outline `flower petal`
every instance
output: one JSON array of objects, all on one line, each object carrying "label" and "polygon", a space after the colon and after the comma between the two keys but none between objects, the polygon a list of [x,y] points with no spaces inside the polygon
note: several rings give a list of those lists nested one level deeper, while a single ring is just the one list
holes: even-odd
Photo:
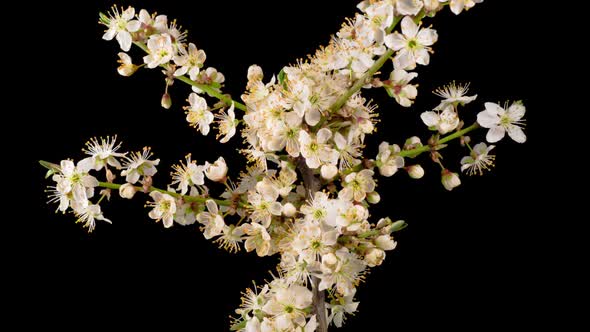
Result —
[{"label": "flower petal", "polygon": [[508,135],[515,141],[519,143],[523,143],[526,142],[526,136],[523,130],[519,127],[515,125],[510,125],[505,129],[507,129]]},{"label": "flower petal", "polygon": [[489,143],[493,143],[497,142],[503,138],[505,134],[505,130],[503,127],[499,126],[494,126],[496,127],[493,127],[487,132],[486,139]]}]

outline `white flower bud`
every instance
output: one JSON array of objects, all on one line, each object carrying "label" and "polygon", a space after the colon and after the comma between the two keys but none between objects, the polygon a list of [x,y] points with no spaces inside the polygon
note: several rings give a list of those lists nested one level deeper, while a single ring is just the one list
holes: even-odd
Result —
[{"label": "white flower bud", "polygon": [[381,249],[384,250],[394,250],[397,244],[390,235],[382,235],[377,237],[374,241],[376,246]]},{"label": "white flower bud", "polygon": [[368,266],[373,267],[380,265],[381,265],[385,257],[385,253],[383,250],[376,248],[372,248],[368,249],[365,255],[364,259]]},{"label": "white flower bud", "polygon": [[123,52],[119,52],[121,53],[118,53],[119,58],[118,63],[120,63],[120,65],[117,69],[118,73],[123,76],[130,76],[136,72],[139,67],[139,66],[133,64],[132,61],[131,57],[127,54]]},{"label": "white flower bud", "polygon": [[129,183],[125,183],[119,187],[119,194],[122,198],[131,199],[137,191],[137,190],[134,185],[133,185]]},{"label": "white flower bud", "polygon": [[293,217],[297,212],[297,208],[291,203],[286,203],[283,207],[282,211],[283,215],[284,215],[288,217]]},{"label": "white flower bud", "polygon": [[369,203],[374,204],[375,204],[379,203],[381,198],[380,197],[379,193],[375,191],[368,193],[366,198]]},{"label": "white flower bud", "polygon": [[206,177],[213,181],[220,182],[225,182],[226,176],[228,170],[227,166],[223,157],[219,157],[213,164],[205,163],[205,173]]},{"label": "white flower bud", "polygon": [[441,177],[441,181],[443,185],[446,189],[450,191],[456,187],[458,187],[461,183],[460,179],[457,173],[451,172],[446,169],[442,171]]},{"label": "white flower bud", "polygon": [[329,253],[322,256],[322,264],[327,267],[331,269],[335,267],[338,262],[338,259],[334,253]]},{"label": "white flower bud", "polygon": [[170,94],[168,94],[167,92],[163,94],[161,101],[161,106],[165,109],[170,109],[170,108],[172,105],[172,100]]},{"label": "white flower bud", "polygon": [[338,168],[334,165],[323,165],[321,168],[321,175],[323,179],[329,180],[335,177],[338,173]]},{"label": "white flower bud", "polygon": [[409,176],[414,179],[419,179],[423,177],[425,172],[423,168],[419,165],[411,165],[406,168],[407,171]]}]

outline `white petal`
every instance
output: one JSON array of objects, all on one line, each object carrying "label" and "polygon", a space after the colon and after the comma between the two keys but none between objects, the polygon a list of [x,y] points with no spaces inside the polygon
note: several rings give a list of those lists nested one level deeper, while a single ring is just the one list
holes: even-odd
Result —
[{"label": "white petal", "polygon": [[115,36],[117,31],[114,29],[108,29],[102,37],[105,40],[112,40]]},{"label": "white petal", "polygon": [[414,23],[413,19],[408,16],[405,16],[402,21],[401,24],[402,33],[408,38],[415,38],[418,32],[418,24]]},{"label": "white petal", "polygon": [[117,34],[116,38],[119,43],[120,46],[123,51],[128,51],[131,47],[132,39],[130,33],[126,31],[121,31]]},{"label": "white petal", "polygon": [[485,108],[490,114],[494,114],[501,115],[505,113],[505,110],[497,104],[496,103],[486,102],[485,104]]},{"label": "white petal", "polygon": [[419,43],[426,46],[430,46],[434,44],[437,41],[438,37],[436,30],[427,28],[426,29],[422,29],[418,34],[417,39]]},{"label": "white petal", "polygon": [[325,128],[321,128],[317,133],[317,141],[322,144],[327,142],[331,137],[332,136],[332,132],[329,129]]},{"label": "white petal", "polygon": [[507,111],[509,118],[515,121],[519,120],[523,117],[526,111],[526,110],[525,106],[521,103],[516,102],[512,104]]},{"label": "white petal", "polygon": [[493,114],[486,110],[479,113],[478,113],[477,117],[477,121],[482,127],[487,128],[491,128],[498,125],[500,121],[500,119],[497,114]]},{"label": "white petal", "polygon": [[420,116],[425,125],[429,127],[435,126],[439,123],[440,119],[439,115],[435,112],[429,111],[425,112],[423,112]]},{"label": "white petal", "polygon": [[140,22],[136,20],[131,20],[133,21],[129,21],[126,26],[127,31],[131,32],[135,32],[139,30],[141,26],[141,22]]},{"label": "white petal", "polygon": [[429,53],[427,49],[422,49],[415,51],[415,57],[416,63],[423,65],[428,65],[430,61],[430,57]]},{"label": "white petal", "polygon": [[497,142],[503,138],[505,134],[505,129],[500,126],[496,126],[492,128],[487,132],[486,139],[489,143],[493,143]]},{"label": "white petal", "polygon": [[321,115],[319,111],[315,108],[310,108],[305,114],[305,119],[307,124],[311,126],[315,126],[320,120],[321,119]]},{"label": "white petal", "polygon": [[405,47],[406,43],[406,41],[404,37],[400,34],[396,32],[392,34],[387,35],[384,39],[384,41],[387,47],[396,51],[401,49]]},{"label": "white petal", "polygon": [[507,129],[508,135],[515,141],[519,143],[523,143],[526,142],[526,136],[523,130],[519,127],[514,125],[511,125],[507,127]]}]

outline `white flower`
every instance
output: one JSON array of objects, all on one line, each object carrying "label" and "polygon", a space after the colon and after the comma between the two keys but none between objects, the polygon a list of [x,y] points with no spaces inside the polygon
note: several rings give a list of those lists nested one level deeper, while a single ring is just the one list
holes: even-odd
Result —
[{"label": "white flower", "polygon": [[508,108],[508,104],[503,108],[497,104],[488,102],[484,104],[486,109],[477,115],[477,121],[483,128],[489,128],[486,137],[487,141],[491,143],[497,142],[503,138],[506,132],[515,142],[522,143],[526,142],[526,136],[521,127],[524,127],[524,120],[522,119],[526,111],[524,105],[520,102],[514,102]]},{"label": "white flower", "polygon": [[239,251],[240,249],[239,245],[243,240],[244,231],[243,226],[235,227],[235,225],[224,225],[222,235],[218,239],[213,242],[218,243],[219,247],[234,253]]},{"label": "white flower", "polygon": [[247,252],[249,252],[255,249],[258,256],[262,257],[268,255],[271,247],[271,243],[270,242],[271,238],[266,229],[266,228],[259,224],[255,223],[252,223],[243,225],[243,229],[247,237],[244,246]]},{"label": "white flower", "polygon": [[449,105],[440,113],[432,111],[423,112],[420,116],[425,125],[426,125],[432,130],[438,130],[440,134],[445,134],[456,129],[460,122],[457,112],[454,110],[452,105]]},{"label": "white flower", "polygon": [[[219,90],[218,87],[220,87],[222,83],[224,83],[225,79],[224,75],[220,72],[218,72],[214,67],[210,67],[200,71],[196,80],[198,83],[202,84],[209,85],[213,88]],[[196,86],[192,86],[192,90],[197,93],[203,93],[203,91]]]},{"label": "white flower", "polygon": [[59,197],[60,204],[59,211],[65,211],[69,205],[76,211],[79,211],[88,206],[88,198],[92,197],[94,193],[94,189],[99,184],[96,178],[88,174],[89,169],[87,164],[78,163],[76,166],[71,160],[63,160],[60,164],[59,173],[54,175],[52,179],[57,183],[55,189],[59,194],[54,194],[55,200]]},{"label": "white flower", "polygon": [[171,60],[175,53],[174,47],[172,43],[171,37],[168,33],[161,34],[151,35],[147,43],[149,54],[144,56],[143,60],[147,65],[148,68],[154,68],[160,65],[167,63]]},{"label": "white flower", "polygon": [[95,227],[96,220],[102,220],[108,223],[113,223],[108,219],[104,218],[99,205],[90,204],[82,208],[80,211],[76,212],[76,215],[78,218],[76,222],[79,223],[83,223],[83,227],[88,228],[89,233],[93,231]]},{"label": "white flower", "polygon": [[342,248],[333,253],[322,256],[321,272],[322,270],[321,281],[319,287],[320,291],[330,288],[334,285],[336,285],[336,291],[343,296],[348,296],[354,293],[356,283],[357,283],[361,273],[365,268],[365,263],[354,254],[349,252],[346,248]]},{"label": "white flower", "polygon": [[461,160],[461,171],[466,171],[470,175],[477,173],[482,176],[484,170],[489,170],[492,166],[493,168],[495,156],[488,153],[495,147],[494,145],[488,146],[483,142],[474,146],[470,156],[463,157]]},{"label": "white flower", "polygon": [[385,251],[394,250],[397,245],[397,244],[390,235],[379,235],[374,241],[376,247]]},{"label": "white flower", "polygon": [[[484,0],[450,0],[450,8],[453,13],[457,15],[461,13],[464,9],[467,10],[475,6],[475,4],[484,2],[482,1]],[[449,0],[438,0],[441,2],[446,2]]]},{"label": "white flower", "polygon": [[213,181],[218,182],[225,182],[228,169],[225,161],[223,157],[219,157],[213,164],[206,162],[204,166],[204,171],[207,178]]},{"label": "white flower", "polygon": [[155,32],[160,33],[166,32],[168,28],[167,17],[166,15],[150,15],[148,11],[144,9],[141,9],[138,18],[142,25],[142,29],[146,31],[147,34],[151,34]]},{"label": "white flower", "polygon": [[423,177],[425,172],[423,168],[419,165],[411,165],[406,168],[407,171],[409,176],[414,179],[419,179]]},{"label": "white flower", "polygon": [[172,227],[173,223],[173,217],[176,211],[176,203],[174,198],[168,194],[163,193],[156,191],[152,191],[150,195],[154,201],[147,204],[153,209],[148,213],[149,217],[156,220],[156,222],[162,220],[164,227],[168,228]]},{"label": "white flower", "polygon": [[400,147],[396,144],[391,145],[387,142],[382,142],[379,146],[379,152],[376,158],[376,162],[380,173],[383,176],[389,177],[395,174],[399,168],[403,168],[405,163],[403,157],[399,156],[400,151]]},{"label": "white flower", "polygon": [[117,153],[116,151],[120,148],[121,144],[116,144],[116,136],[113,137],[101,138],[99,143],[98,138],[93,138],[86,143],[86,149],[83,150],[86,154],[91,156],[79,161],[85,168],[99,171],[104,167],[108,165],[115,167],[117,169],[121,169],[121,165],[117,158],[124,157],[127,153]]},{"label": "white flower", "polygon": [[174,76],[183,76],[188,72],[190,79],[194,81],[197,79],[197,76],[206,59],[206,53],[202,50],[198,50],[196,46],[192,43],[189,43],[189,47],[188,52],[183,48],[180,49],[180,55],[174,56],[174,63],[180,67],[174,72]]},{"label": "white flower", "polygon": [[132,63],[132,61],[131,57],[127,54],[123,52],[119,52],[118,54],[119,58],[118,63],[120,63],[120,65],[117,69],[118,73],[123,76],[130,76],[138,70],[139,68],[140,67]]},{"label": "white flower", "polygon": [[142,152],[134,152],[129,156],[125,156],[126,159],[124,167],[125,168],[121,173],[122,176],[126,176],[126,180],[128,183],[135,184],[139,180],[140,176],[154,176],[157,172],[156,166],[159,164],[160,159],[152,160],[154,161],[148,159],[153,155],[149,147],[144,147]]},{"label": "white flower", "polygon": [[387,46],[398,52],[394,59],[395,68],[411,70],[415,68],[417,63],[423,65],[428,65],[430,59],[429,52],[431,49],[430,47],[437,41],[438,37],[435,30],[428,28],[419,29],[419,26],[415,23],[411,17],[405,16],[402,21],[401,26],[402,34],[395,32],[386,36],[384,41]]},{"label": "white flower", "polygon": [[195,93],[190,93],[188,100],[191,106],[185,106],[184,109],[187,110],[186,115],[186,119],[189,124],[193,127],[198,129],[201,133],[201,134],[206,136],[210,130],[210,125],[213,121],[214,117],[212,113],[209,111],[207,103],[205,99]]},{"label": "white flower", "polygon": [[123,198],[129,199],[133,198],[133,197],[137,191],[137,189],[134,185],[129,183],[125,183],[119,187],[119,195]]},{"label": "white flower", "polygon": [[218,124],[219,133],[217,137],[218,139],[221,135],[225,135],[220,141],[220,143],[226,143],[235,135],[238,122],[235,117],[235,111],[234,113],[235,106],[233,101],[231,105],[226,114],[222,109],[219,116],[215,116],[219,119]]},{"label": "white flower", "polygon": [[339,192],[339,197],[345,200],[360,202],[365,199],[367,193],[374,191],[376,186],[375,182],[372,177],[374,173],[372,170],[364,169],[357,173],[355,172],[349,174],[345,177],[344,184],[343,183],[344,188]]},{"label": "white flower", "polygon": [[[287,288],[279,288],[273,291],[273,295],[267,303],[263,306],[262,311],[274,317],[276,321],[284,320],[290,322],[294,322],[296,326],[304,326],[306,322],[305,318],[306,316],[305,309],[311,306],[313,294],[307,287],[295,284],[290,286]],[[290,331],[294,331],[294,327],[291,327]]]},{"label": "white flower", "polygon": [[452,172],[448,171],[450,170],[444,169],[441,174],[441,181],[446,190],[450,191],[459,186],[461,183],[460,179],[457,173]]},{"label": "white flower", "polygon": [[341,328],[345,320],[345,314],[352,314],[356,312],[359,304],[359,302],[354,302],[354,296],[356,292],[356,289],[354,289],[349,296],[341,296],[337,297],[336,301],[329,304],[328,307],[330,310],[330,314],[328,318],[328,323],[333,322],[336,327]]},{"label": "white flower", "polygon": [[279,195],[279,191],[265,178],[264,180],[257,183],[256,186],[256,191],[250,191],[248,195],[248,201],[252,206],[252,212],[249,218],[254,222],[261,223],[264,227],[268,228],[272,220],[272,216],[280,216],[282,212],[282,205],[276,201]]},{"label": "white flower", "polygon": [[208,212],[202,212],[197,215],[197,221],[205,226],[203,234],[206,239],[209,239],[216,236],[220,235],[223,231],[225,225],[223,217],[219,213],[218,207],[215,201],[211,200],[207,200],[206,204]]},{"label": "white flower", "polygon": [[363,0],[357,7],[363,11],[367,11],[373,6],[382,2],[392,5],[395,10],[395,16],[402,15],[417,15],[424,4],[419,0],[391,0],[381,1],[367,0]]},{"label": "white flower", "polygon": [[394,69],[390,75],[388,84],[384,85],[385,88],[391,96],[393,96],[398,103],[399,104],[404,107],[410,107],[417,95],[417,85],[408,84],[412,79],[418,76],[418,74],[413,72],[409,73],[402,69]]},{"label": "white flower", "polygon": [[384,251],[380,249],[376,248],[369,248],[366,252],[364,256],[364,260],[367,264],[369,267],[373,267],[381,265],[386,255]]},{"label": "white flower", "polygon": [[182,162],[178,165],[173,165],[172,167],[174,171],[172,174],[172,185],[178,184],[177,190],[178,189],[182,195],[185,195],[188,191],[189,186],[200,185],[204,185],[204,166],[198,165],[197,166],[196,161],[191,160],[191,155],[189,154],[185,157],[186,161],[186,164]]},{"label": "white flower", "polygon": [[293,240],[290,246],[299,255],[305,257],[308,262],[314,261],[321,255],[333,250],[332,248],[336,243],[339,235],[338,231],[331,227],[322,228],[320,222],[307,219],[299,223]]},{"label": "white flower", "polygon": [[309,168],[316,169],[325,163],[330,164],[336,164],[338,157],[338,152],[330,147],[327,143],[332,136],[332,132],[326,128],[321,128],[315,137],[303,130],[299,131],[299,140],[301,152],[301,155],[306,158],[306,163]]},{"label": "white flower", "polygon": [[326,180],[330,180],[335,177],[338,173],[338,167],[337,167],[334,165],[328,164],[330,165],[323,165],[321,168],[321,177]]},{"label": "white flower", "polygon": [[136,20],[132,20],[135,15],[135,11],[133,7],[129,7],[120,14],[117,6],[113,6],[113,11],[109,15],[106,24],[108,28],[102,38],[105,40],[112,40],[115,36],[123,52],[124,51],[129,51],[132,42],[132,38],[130,32],[135,32],[139,30],[141,23]]},{"label": "white flower", "polygon": [[435,95],[440,96],[444,100],[433,110],[444,110],[447,106],[452,105],[456,107],[458,105],[464,105],[469,103],[477,98],[477,95],[471,96],[465,96],[468,92],[469,88],[469,84],[462,85],[458,85],[454,82],[449,84],[435,90]]}]

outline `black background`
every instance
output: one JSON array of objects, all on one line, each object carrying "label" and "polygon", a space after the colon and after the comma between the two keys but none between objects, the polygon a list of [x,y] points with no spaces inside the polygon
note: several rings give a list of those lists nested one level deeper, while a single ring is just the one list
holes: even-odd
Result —
[{"label": "black background", "polygon": [[[73,217],[54,214],[55,206],[46,206],[44,172],[34,160],[81,159],[83,143],[90,137],[118,134],[126,150],[137,150],[149,144],[161,162],[155,183],[163,188],[168,180],[169,166],[189,152],[201,163],[223,154],[230,166],[230,175],[237,175],[244,160],[236,151],[240,146],[237,139],[221,147],[212,136],[203,137],[187,126],[181,109],[190,90],[178,81],[171,89],[174,105],[170,111],[158,107],[165,83],[158,71],[143,70],[128,79],[116,74],[118,44],[101,40],[104,27],[97,25],[98,11],[107,11],[110,1],[69,5],[54,3],[36,6],[28,23],[38,32],[23,50],[27,81],[18,83],[32,95],[17,112],[29,126],[14,140],[23,141],[33,138],[34,144],[26,149],[26,173],[18,176],[19,188],[26,191],[14,207],[26,217],[8,222],[17,229],[3,234],[9,266],[7,274],[14,277],[7,288],[17,294],[11,308],[30,318],[19,321],[23,327],[40,323],[47,327],[123,327],[132,328],[166,326],[166,330],[227,330],[229,316],[239,304],[239,293],[254,280],[262,284],[277,263],[277,257],[259,258],[252,253],[228,254],[204,239],[195,226],[165,229],[148,218],[144,197],[138,195],[130,202],[116,197],[102,208],[113,224],[100,223],[92,235],[74,223]],[[370,326],[377,330],[416,330],[427,327],[479,330],[485,327],[528,327],[551,318],[540,314],[547,291],[541,268],[549,253],[542,230],[548,228],[544,220],[533,217],[531,211],[544,210],[543,201],[532,199],[544,189],[545,173],[537,172],[540,156],[539,136],[548,112],[541,99],[544,75],[534,60],[540,56],[538,14],[528,5],[499,0],[486,2],[457,17],[447,10],[429,21],[440,34],[430,66],[418,68],[419,96],[414,108],[403,110],[381,90],[367,93],[380,104],[381,121],[378,133],[368,139],[366,156],[374,156],[381,140],[400,143],[413,134],[428,138],[418,114],[437,105],[431,90],[449,81],[468,82],[479,98],[465,109],[465,121],[473,121],[485,101],[523,100],[527,108],[527,143],[521,146],[506,139],[497,145],[497,168],[482,177],[462,177],[463,185],[447,193],[440,183],[438,167],[423,159],[427,174],[421,181],[410,180],[404,173],[378,180],[382,202],[371,211],[375,219],[386,215],[408,221],[410,226],[397,236],[398,246],[381,267],[374,268],[356,295],[361,302],[357,317],[351,317],[343,331],[357,331]],[[189,40],[207,52],[207,64],[225,73],[227,91],[237,98],[245,85],[248,65],[261,64],[267,78],[298,58],[308,55],[337,31],[345,17],[353,16],[357,1],[321,1],[303,0],[294,2],[260,1],[239,2],[133,1],[120,2],[168,15],[189,31]],[[464,151],[450,147],[444,163],[455,171]],[[138,63],[141,53],[130,53]],[[473,138],[483,140],[482,131]]]}]

